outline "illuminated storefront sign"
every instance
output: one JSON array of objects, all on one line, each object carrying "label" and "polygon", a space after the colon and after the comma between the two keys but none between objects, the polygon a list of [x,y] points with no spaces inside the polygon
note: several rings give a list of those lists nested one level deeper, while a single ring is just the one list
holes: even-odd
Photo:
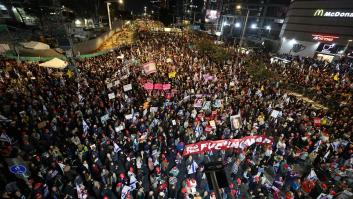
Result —
[{"label": "illuminated storefront sign", "polygon": [[346,17],[344,18],[352,17],[353,19],[353,12],[348,12],[332,11],[326,11],[323,9],[318,9],[314,11],[314,16],[329,17]]},{"label": "illuminated storefront sign", "polygon": [[312,37],[313,35],[313,40],[320,41],[325,41],[332,42],[334,40],[339,38],[340,37],[325,35],[313,34]]}]

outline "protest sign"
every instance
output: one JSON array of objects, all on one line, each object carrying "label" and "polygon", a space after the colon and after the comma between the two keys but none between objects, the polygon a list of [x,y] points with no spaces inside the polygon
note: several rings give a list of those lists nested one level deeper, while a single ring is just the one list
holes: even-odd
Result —
[{"label": "protest sign", "polygon": [[256,143],[259,144],[267,144],[272,145],[273,141],[265,136],[249,136],[238,139],[228,139],[224,140],[208,141],[203,141],[193,144],[186,145],[184,149],[183,156],[185,156],[195,154],[199,154],[211,151],[218,150],[239,149],[244,149]]},{"label": "protest sign", "polygon": [[157,72],[156,67],[156,66],[155,62],[147,62],[149,63],[145,63],[143,66],[143,69],[144,71],[147,75]]},{"label": "protest sign", "polygon": [[119,125],[118,127],[115,127],[115,132],[119,132],[125,129],[123,125]]},{"label": "protest sign", "polygon": [[231,127],[233,130],[239,129],[241,126],[241,118],[240,113],[236,115],[230,117]]},{"label": "protest sign", "polygon": [[316,127],[320,127],[321,125],[321,118],[314,118],[314,126]]},{"label": "protest sign", "polygon": [[119,79],[118,81],[117,79],[114,83],[114,86],[118,86],[120,83]]},{"label": "protest sign", "polygon": [[133,115],[131,114],[127,114],[126,116],[125,114],[125,119],[129,120],[133,118]]},{"label": "protest sign", "polygon": [[175,78],[176,74],[176,71],[168,73],[168,77],[171,78]]},{"label": "protest sign", "polygon": [[102,123],[105,124],[109,118],[109,114],[107,114],[105,115],[100,118]]},{"label": "protest sign", "polygon": [[163,90],[170,90],[171,88],[171,84],[163,84],[163,87],[162,85]]},{"label": "protest sign", "polygon": [[210,120],[212,121],[209,121],[210,126],[214,129],[216,128],[216,125],[214,120]]},{"label": "protest sign", "polygon": [[271,117],[276,118],[280,115],[280,112],[276,110],[273,110],[271,113]]},{"label": "protest sign", "polygon": [[202,110],[210,110],[211,108],[211,101],[206,101],[203,103]]},{"label": "protest sign", "polygon": [[156,112],[158,111],[158,107],[150,107],[150,112],[153,112],[151,113]]},{"label": "protest sign", "polygon": [[157,90],[163,90],[163,84],[159,83],[155,83],[157,84],[154,84],[154,89]]},{"label": "protest sign", "polygon": [[114,99],[115,98],[115,94],[113,93],[109,93],[108,96],[109,100]]},{"label": "protest sign", "polygon": [[113,87],[113,84],[112,83],[108,83],[107,86],[108,89]]},{"label": "protest sign", "polygon": [[217,108],[221,108],[222,106],[222,100],[220,99],[216,99],[213,105],[213,107]]},{"label": "protest sign", "polygon": [[193,107],[194,106],[196,108],[201,108],[203,103],[202,104],[203,100],[204,99],[199,98],[197,99],[195,99]]},{"label": "protest sign", "polygon": [[154,86],[154,84],[152,83],[146,83],[143,85],[144,89],[149,90],[153,90]]},{"label": "protest sign", "polygon": [[128,85],[124,85],[123,88],[124,92],[132,90],[132,84],[126,84]]}]

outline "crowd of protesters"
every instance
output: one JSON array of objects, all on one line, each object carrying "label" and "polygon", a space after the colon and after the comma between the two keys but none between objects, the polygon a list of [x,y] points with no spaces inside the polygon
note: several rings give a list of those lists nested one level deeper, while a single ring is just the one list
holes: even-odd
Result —
[{"label": "crowd of protesters", "polygon": [[[229,186],[220,188],[221,198],[316,198],[320,195],[334,196],[352,191],[353,177],[352,111],[347,108],[322,110],[289,95],[281,87],[277,80],[254,81],[248,73],[244,65],[262,62],[286,80],[280,84],[290,83],[315,88],[319,96],[336,95],[352,92],[353,86],[352,77],[343,73],[336,74],[302,61],[298,66],[291,65],[271,64],[267,56],[258,54],[241,55],[239,66],[235,54],[223,63],[215,63],[207,56],[199,53],[193,44],[196,38],[191,34],[171,33],[140,33],[138,41],[134,45],[116,50],[105,55],[77,61],[73,69],[61,71],[39,67],[37,63],[30,63],[1,60],[1,119],[1,176],[2,198],[179,198],[216,198],[216,191],[212,190],[205,173],[205,165],[220,160],[223,164]],[[273,145],[254,145],[248,148],[222,151],[211,151],[201,154],[182,156],[185,145],[205,140],[237,139],[251,135],[265,135],[273,140]],[[146,82],[171,83],[171,90],[146,90],[143,86]],[[13,174],[9,170],[11,160],[19,162],[27,168],[25,174]],[[151,61],[155,62],[157,71],[147,75],[140,65]],[[240,114],[241,119],[238,129],[231,125],[230,116]],[[211,102],[210,107],[194,107],[195,98]],[[215,127],[210,127],[210,120],[215,121]],[[122,89],[129,84],[133,85],[131,89]],[[174,72],[176,77],[168,75]]]}]

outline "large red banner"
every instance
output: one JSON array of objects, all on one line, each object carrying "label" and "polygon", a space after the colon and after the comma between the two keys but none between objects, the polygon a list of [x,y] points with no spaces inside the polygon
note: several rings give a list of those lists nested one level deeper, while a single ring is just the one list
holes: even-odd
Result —
[{"label": "large red banner", "polygon": [[239,139],[229,139],[225,140],[207,141],[203,141],[193,144],[186,145],[183,154],[183,156],[185,156],[193,154],[200,154],[209,151],[219,150],[238,149],[243,149],[248,147],[256,143],[257,144],[268,144],[272,145],[272,139],[270,139],[265,136],[249,136]]}]

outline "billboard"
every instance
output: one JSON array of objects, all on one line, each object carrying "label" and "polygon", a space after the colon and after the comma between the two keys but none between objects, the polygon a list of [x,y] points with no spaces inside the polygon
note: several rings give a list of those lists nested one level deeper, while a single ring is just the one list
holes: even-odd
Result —
[{"label": "billboard", "polygon": [[205,22],[209,22],[212,23],[216,22],[219,18],[220,16],[220,12],[217,10],[213,10],[207,9],[209,10],[206,10]]}]

